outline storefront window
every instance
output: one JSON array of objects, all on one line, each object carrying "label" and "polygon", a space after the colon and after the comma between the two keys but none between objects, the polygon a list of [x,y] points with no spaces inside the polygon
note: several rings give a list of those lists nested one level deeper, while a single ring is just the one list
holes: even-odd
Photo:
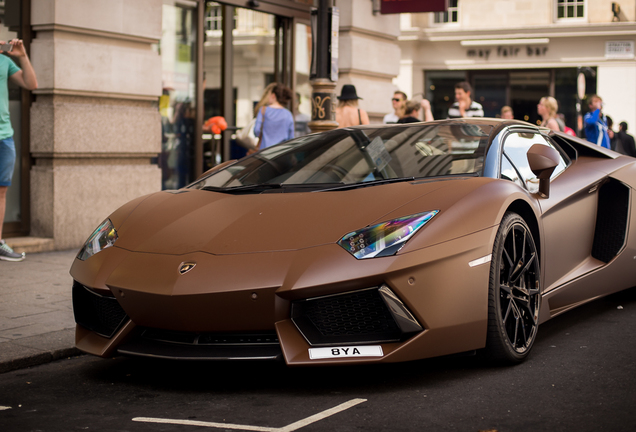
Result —
[{"label": "storefront window", "polygon": [[481,104],[483,108],[485,117],[497,117],[500,113],[502,107],[506,105],[507,95],[507,89],[508,77],[506,73],[496,72],[482,72],[474,77],[474,97],[475,101]]},{"label": "storefront window", "polygon": [[308,123],[311,119],[312,106],[311,99],[312,87],[309,78],[311,58],[311,28],[305,24],[297,23],[295,31],[295,55],[296,87],[295,89],[296,93],[294,102],[295,132],[296,137],[304,135],[310,132]]},{"label": "storefront window", "polygon": [[162,79],[163,91],[160,100],[160,109],[162,120],[162,150],[160,161],[162,172],[162,189],[175,189],[183,187],[193,180],[194,166],[194,149],[196,106],[196,41],[195,2],[190,6],[188,2],[169,0],[164,0],[162,24],[163,32],[159,47],[162,60]]},{"label": "storefront window", "polygon": [[[577,68],[564,68],[555,70],[555,98],[558,102],[559,106],[559,113],[564,115],[564,122],[566,126],[576,129],[577,121],[577,113],[576,109],[577,97]],[[590,88],[596,88],[596,82],[594,79],[593,83],[590,83]]]},{"label": "storefront window", "polygon": [[[551,95],[550,89],[554,89],[554,96],[559,106],[558,112],[564,115],[564,123],[575,130],[577,122],[576,97],[576,78],[578,73],[576,68],[563,68],[559,69],[530,70],[456,71],[425,71],[426,98],[431,101],[434,118],[439,119],[447,118],[447,111],[454,101],[454,85],[461,81],[469,81],[473,87],[474,99],[482,105],[486,117],[499,117],[501,109],[504,105],[512,106],[515,119],[527,121],[534,124],[540,124],[542,120],[537,111],[537,105],[542,97]],[[586,74],[587,94],[596,93],[595,69],[591,69]],[[582,103],[583,114],[587,109],[587,103],[585,99]]]},{"label": "storefront window", "polygon": [[467,77],[466,71],[428,71],[425,73],[426,85],[426,97],[431,103],[432,111],[434,119],[445,119],[448,115],[448,110],[455,101],[454,96],[454,88],[455,84],[462,81],[466,81]]},{"label": "storefront window", "polygon": [[[275,15],[248,9],[235,7],[233,11],[232,51],[231,55],[232,71],[233,119],[225,118],[229,123],[233,123],[239,129],[248,125],[252,119],[254,108],[260,99],[266,86],[274,80],[274,56],[276,30],[275,25]],[[222,55],[221,51],[223,34],[221,4],[209,1],[206,6],[206,40],[204,46],[204,57],[203,66],[205,78],[204,101],[204,119],[219,115],[227,116],[222,107]],[[204,148],[211,153],[211,158],[204,158],[213,164],[220,162],[220,138],[212,135],[204,135]],[[243,157],[247,150],[230,141],[230,155],[231,159]]]},{"label": "storefront window", "polygon": [[274,15],[237,7],[237,27],[233,32],[233,76],[234,86],[237,90],[236,101],[236,127],[245,127],[253,117],[254,108],[260,99],[266,86],[274,81],[275,65],[275,40],[276,32]]},{"label": "storefront window", "polygon": [[537,111],[537,106],[541,98],[550,95],[550,88],[551,72],[548,70],[527,70],[523,71],[512,71],[509,76],[510,94],[510,104],[517,119],[526,121],[538,125],[543,121]]}]

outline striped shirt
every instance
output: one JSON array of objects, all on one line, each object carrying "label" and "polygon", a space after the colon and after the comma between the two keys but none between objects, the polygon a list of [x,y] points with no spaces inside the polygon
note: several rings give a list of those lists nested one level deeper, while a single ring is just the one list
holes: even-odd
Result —
[{"label": "striped shirt", "polygon": [[[481,104],[474,101],[472,101],[470,106],[465,112],[464,117],[484,117],[484,112]],[[456,101],[448,110],[448,119],[457,118],[463,118],[460,114],[459,105]]]}]

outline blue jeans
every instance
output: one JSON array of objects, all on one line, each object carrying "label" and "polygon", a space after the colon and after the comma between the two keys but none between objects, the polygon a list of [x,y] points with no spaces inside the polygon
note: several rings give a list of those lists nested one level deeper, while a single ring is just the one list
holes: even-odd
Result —
[{"label": "blue jeans", "polygon": [[0,140],[0,186],[10,186],[13,174],[16,158],[15,146],[13,137],[11,137]]}]

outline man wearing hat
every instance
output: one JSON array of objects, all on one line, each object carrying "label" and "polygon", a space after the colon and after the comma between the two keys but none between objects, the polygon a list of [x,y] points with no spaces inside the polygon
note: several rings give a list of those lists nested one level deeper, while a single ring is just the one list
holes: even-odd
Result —
[{"label": "man wearing hat", "polygon": [[368,114],[362,109],[358,108],[358,99],[363,99],[357,96],[355,85],[347,84],[342,87],[340,96],[338,96],[339,101],[338,106],[336,109],[336,120],[338,123],[340,128],[365,124],[369,124]]}]

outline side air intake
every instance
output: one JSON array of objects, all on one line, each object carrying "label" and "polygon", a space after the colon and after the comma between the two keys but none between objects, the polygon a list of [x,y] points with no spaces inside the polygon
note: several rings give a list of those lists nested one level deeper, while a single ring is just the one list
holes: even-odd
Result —
[{"label": "side air intake", "polygon": [[602,185],[599,192],[597,216],[592,255],[595,258],[606,263],[610,262],[621,251],[625,244],[626,238],[629,214],[630,191],[629,188],[619,181],[612,179]]}]

